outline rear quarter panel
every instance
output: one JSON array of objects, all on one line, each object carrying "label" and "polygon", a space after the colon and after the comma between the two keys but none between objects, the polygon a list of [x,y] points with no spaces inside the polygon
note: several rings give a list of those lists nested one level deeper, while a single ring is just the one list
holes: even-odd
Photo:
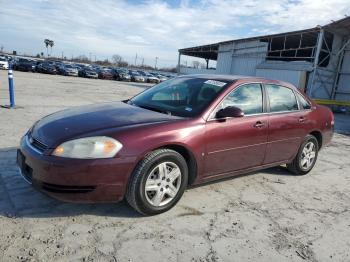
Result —
[{"label": "rear quarter panel", "polygon": [[314,128],[322,133],[322,148],[330,143],[333,136],[334,130],[334,116],[332,112],[328,107],[320,105],[318,105],[313,102],[313,109],[311,115],[312,119],[316,122]]}]

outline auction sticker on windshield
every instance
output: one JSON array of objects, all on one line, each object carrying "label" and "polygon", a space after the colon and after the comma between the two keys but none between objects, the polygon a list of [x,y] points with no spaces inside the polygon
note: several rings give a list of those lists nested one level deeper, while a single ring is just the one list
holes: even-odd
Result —
[{"label": "auction sticker on windshield", "polygon": [[227,84],[224,82],[213,80],[208,80],[203,83],[213,85],[220,87],[222,87]]}]

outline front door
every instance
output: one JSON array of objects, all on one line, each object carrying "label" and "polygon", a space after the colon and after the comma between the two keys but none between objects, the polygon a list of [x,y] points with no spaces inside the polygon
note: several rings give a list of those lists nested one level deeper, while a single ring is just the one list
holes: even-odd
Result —
[{"label": "front door", "polygon": [[205,177],[248,168],[261,165],[264,159],[268,132],[268,116],[264,114],[263,91],[260,84],[245,84],[236,88],[227,96],[223,100],[216,111],[227,106],[236,106],[243,110],[245,116],[238,118],[229,118],[225,120],[215,119],[215,110],[209,119],[206,125],[206,145],[205,168]]}]

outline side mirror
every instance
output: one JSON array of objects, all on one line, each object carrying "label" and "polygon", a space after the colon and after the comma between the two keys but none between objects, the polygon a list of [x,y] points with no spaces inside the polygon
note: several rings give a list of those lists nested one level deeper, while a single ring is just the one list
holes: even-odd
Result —
[{"label": "side mirror", "polygon": [[217,119],[221,119],[231,117],[239,118],[244,116],[244,113],[240,108],[232,106],[229,106],[225,108],[220,110],[216,113],[216,117]]}]

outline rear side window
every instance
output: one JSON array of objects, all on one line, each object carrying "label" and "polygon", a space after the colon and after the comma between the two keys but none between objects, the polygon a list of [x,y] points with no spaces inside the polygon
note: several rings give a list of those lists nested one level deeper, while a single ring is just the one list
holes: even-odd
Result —
[{"label": "rear side window", "polygon": [[257,84],[246,84],[233,91],[224,99],[220,108],[224,108],[230,106],[234,106],[239,108],[243,111],[245,115],[258,114],[263,112],[263,98],[261,84]]},{"label": "rear side window", "polygon": [[266,89],[268,94],[270,105],[270,112],[280,112],[293,111],[298,110],[298,106],[296,98],[293,91],[290,89],[282,86],[276,85],[266,85]]},{"label": "rear side window", "polygon": [[296,95],[298,99],[302,109],[311,109],[311,106],[310,102],[305,99],[301,94],[297,93],[296,94]]}]

